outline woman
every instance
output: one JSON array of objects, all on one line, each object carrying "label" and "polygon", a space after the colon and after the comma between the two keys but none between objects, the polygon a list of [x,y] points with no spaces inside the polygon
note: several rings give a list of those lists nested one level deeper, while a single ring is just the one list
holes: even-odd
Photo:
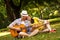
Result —
[{"label": "woman", "polygon": [[32,31],[29,36],[29,37],[32,36],[33,36],[40,32],[49,32],[47,31],[52,32],[53,32],[55,31],[51,29],[50,24],[48,20],[42,20],[36,17],[33,17],[33,20],[31,17],[27,19],[30,20],[32,24]]}]

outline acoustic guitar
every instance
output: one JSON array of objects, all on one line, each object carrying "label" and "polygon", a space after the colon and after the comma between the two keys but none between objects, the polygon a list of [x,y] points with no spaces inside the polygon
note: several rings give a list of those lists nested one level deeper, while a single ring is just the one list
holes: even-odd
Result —
[{"label": "acoustic guitar", "polygon": [[21,25],[14,25],[13,27],[22,29],[19,31],[12,29],[10,29],[11,34],[13,37],[17,37],[19,34],[18,33],[22,31],[22,32],[26,32],[26,28],[24,24],[19,24]]}]

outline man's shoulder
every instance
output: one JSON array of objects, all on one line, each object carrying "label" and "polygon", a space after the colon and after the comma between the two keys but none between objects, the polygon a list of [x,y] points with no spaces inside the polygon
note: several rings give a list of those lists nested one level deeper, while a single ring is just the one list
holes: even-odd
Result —
[{"label": "man's shoulder", "polygon": [[22,19],[20,18],[19,18],[14,21],[20,20]]},{"label": "man's shoulder", "polygon": [[21,20],[21,18],[18,18],[18,20]]}]

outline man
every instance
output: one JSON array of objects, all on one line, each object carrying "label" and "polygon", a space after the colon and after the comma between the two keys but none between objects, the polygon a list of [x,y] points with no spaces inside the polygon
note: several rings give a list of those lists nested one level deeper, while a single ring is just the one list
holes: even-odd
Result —
[{"label": "man", "polygon": [[[17,24],[17,25],[24,24],[26,28],[27,27],[28,27],[30,23],[27,19],[28,15],[26,10],[23,10],[21,13],[21,18],[14,20],[9,26],[9,28],[15,30],[20,31],[21,31],[21,32],[18,33],[20,34],[16,36],[27,36],[29,35],[25,32],[24,31],[23,33],[20,28],[18,28],[12,27]],[[27,24],[27,22],[28,22],[28,23]]]}]

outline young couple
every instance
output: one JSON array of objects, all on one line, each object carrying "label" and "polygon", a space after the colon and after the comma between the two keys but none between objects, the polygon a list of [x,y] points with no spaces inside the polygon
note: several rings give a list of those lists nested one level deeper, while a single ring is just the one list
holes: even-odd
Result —
[{"label": "young couple", "polygon": [[[51,27],[50,27],[50,24],[48,20],[42,20],[36,17],[32,18],[28,15],[26,10],[24,10],[21,12],[21,18],[14,20],[9,26],[10,29],[16,30],[21,32],[18,33],[19,35],[16,36],[27,36],[27,37],[30,37],[36,35],[37,33],[40,33],[40,32],[46,32],[49,31],[50,32],[52,31]],[[26,32],[23,31],[21,31],[21,29],[19,28],[12,27],[17,24],[17,25],[24,24],[25,28],[26,28]],[[37,20],[39,20],[37,21]],[[23,29],[22,30],[23,30]]]}]

